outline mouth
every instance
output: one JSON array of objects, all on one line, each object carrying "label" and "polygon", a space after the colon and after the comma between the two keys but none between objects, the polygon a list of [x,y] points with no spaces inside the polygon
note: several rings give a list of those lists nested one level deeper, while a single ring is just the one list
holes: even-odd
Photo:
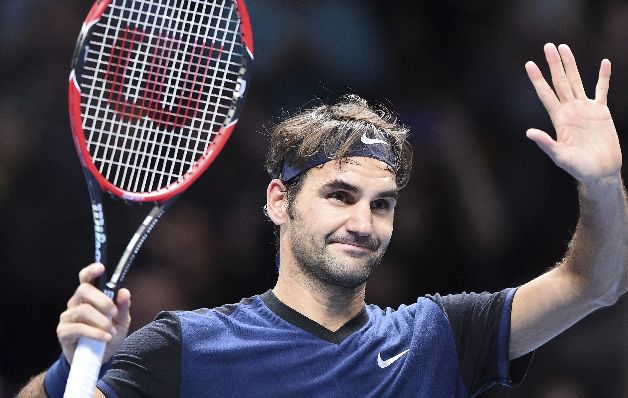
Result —
[{"label": "mouth", "polygon": [[340,248],[346,250],[362,252],[368,253],[373,252],[377,249],[372,245],[362,244],[354,242],[338,241],[333,241],[329,243],[335,245],[336,245]]}]

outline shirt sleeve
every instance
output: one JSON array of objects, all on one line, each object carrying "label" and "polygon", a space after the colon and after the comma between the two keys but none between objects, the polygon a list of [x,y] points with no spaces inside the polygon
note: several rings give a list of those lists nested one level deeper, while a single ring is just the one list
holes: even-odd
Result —
[{"label": "shirt sleeve", "polygon": [[181,326],[178,318],[174,312],[161,312],[153,322],[138,330],[126,338],[120,349],[115,355],[111,369],[102,377],[97,386],[107,398],[120,397],[175,397],[179,396],[181,347]]},{"label": "shirt sleeve", "polygon": [[458,366],[463,383],[468,393],[472,396],[488,388],[497,383],[507,386],[519,383],[525,374],[531,355],[524,358],[525,366],[518,366],[517,374],[511,374],[511,370],[509,358],[510,318],[512,306],[512,302],[516,289],[506,289],[497,293],[466,293],[444,296],[436,295],[427,297],[439,305],[444,312],[453,330],[458,356]]}]

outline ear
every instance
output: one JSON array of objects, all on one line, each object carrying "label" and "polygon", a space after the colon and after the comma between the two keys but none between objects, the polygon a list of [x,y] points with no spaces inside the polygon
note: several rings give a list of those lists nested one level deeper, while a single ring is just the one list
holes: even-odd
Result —
[{"label": "ear", "polygon": [[276,225],[280,225],[284,224],[288,217],[287,212],[287,205],[286,188],[282,181],[278,179],[273,179],[269,184],[267,190],[267,196],[266,209],[268,216],[273,222]]}]

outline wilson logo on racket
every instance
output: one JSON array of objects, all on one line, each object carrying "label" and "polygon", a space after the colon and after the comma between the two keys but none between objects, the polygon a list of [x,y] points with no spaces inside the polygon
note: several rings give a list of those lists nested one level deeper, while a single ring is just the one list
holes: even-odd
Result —
[{"label": "wilson logo on racket", "polygon": [[211,79],[210,73],[223,54],[223,47],[200,41],[188,43],[178,35],[147,34],[142,29],[126,27],[121,33],[111,49],[106,67],[105,82],[109,94],[107,100],[117,115],[126,121],[133,121],[145,117],[150,118],[160,128],[169,132],[190,124],[200,110],[201,96],[209,96],[205,89],[207,81]]},{"label": "wilson logo on racket", "polygon": [[95,252],[95,262],[100,262],[103,260],[101,254],[101,248],[106,242],[105,225],[105,221],[102,206],[99,202],[98,204],[92,204],[92,210],[94,225],[94,230]]}]

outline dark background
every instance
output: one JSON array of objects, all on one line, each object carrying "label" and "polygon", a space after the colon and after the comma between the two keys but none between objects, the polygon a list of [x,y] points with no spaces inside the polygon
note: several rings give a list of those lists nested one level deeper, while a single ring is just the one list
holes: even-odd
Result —
[{"label": "dark background", "polygon": [[[569,43],[576,56],[587,91],[592,95],[601,58],[607,57],[614,63],[608,102],[625,147],[628,124],[628,3],[623,1],[564,0],[476,1],[431,0],[418,2],[247,0],[254,32],[256,56],[247,102],[237,128],[228,145],[204,176],[183,196],[148,239],[126,284],[133,292],[133,330],[148,322],[160,310],[219,306],[272,288],[276,277],[272,228],[262,213],[268,179],[262,166],[265,144],[264,131],[287,112],[350,92],[389,106],[411,130],[415,153],[415,172],[398,205],[394,237],[383,265],[368,286],[368,302],[395,307],[432,292],[493,291],[527,282],[561,259],[575,226],[578,212],[575,181],[558,168],[524,135],[529,126],[550,130],[550,121],[525,75],[524,62],[534,60],[547,72],[541,48],[545,42]],[[93,243],[87,191],[71,139],[66,106],[67,74],[77,32],[92,2],[75,0],[3,0],[0,4],[0,304],[0,396],[11,396],[29,377],[45,369],[59,354],[54,327],[77,283],[77,272],[91,260]],[[599,311],[537,351],[525,382],[517,389],[494,388],[483,397],[628,397],[628,302],[625,297],[613,308]],[[112,255],[115,259],[148,209],[116,203],[106,210]]]}]

